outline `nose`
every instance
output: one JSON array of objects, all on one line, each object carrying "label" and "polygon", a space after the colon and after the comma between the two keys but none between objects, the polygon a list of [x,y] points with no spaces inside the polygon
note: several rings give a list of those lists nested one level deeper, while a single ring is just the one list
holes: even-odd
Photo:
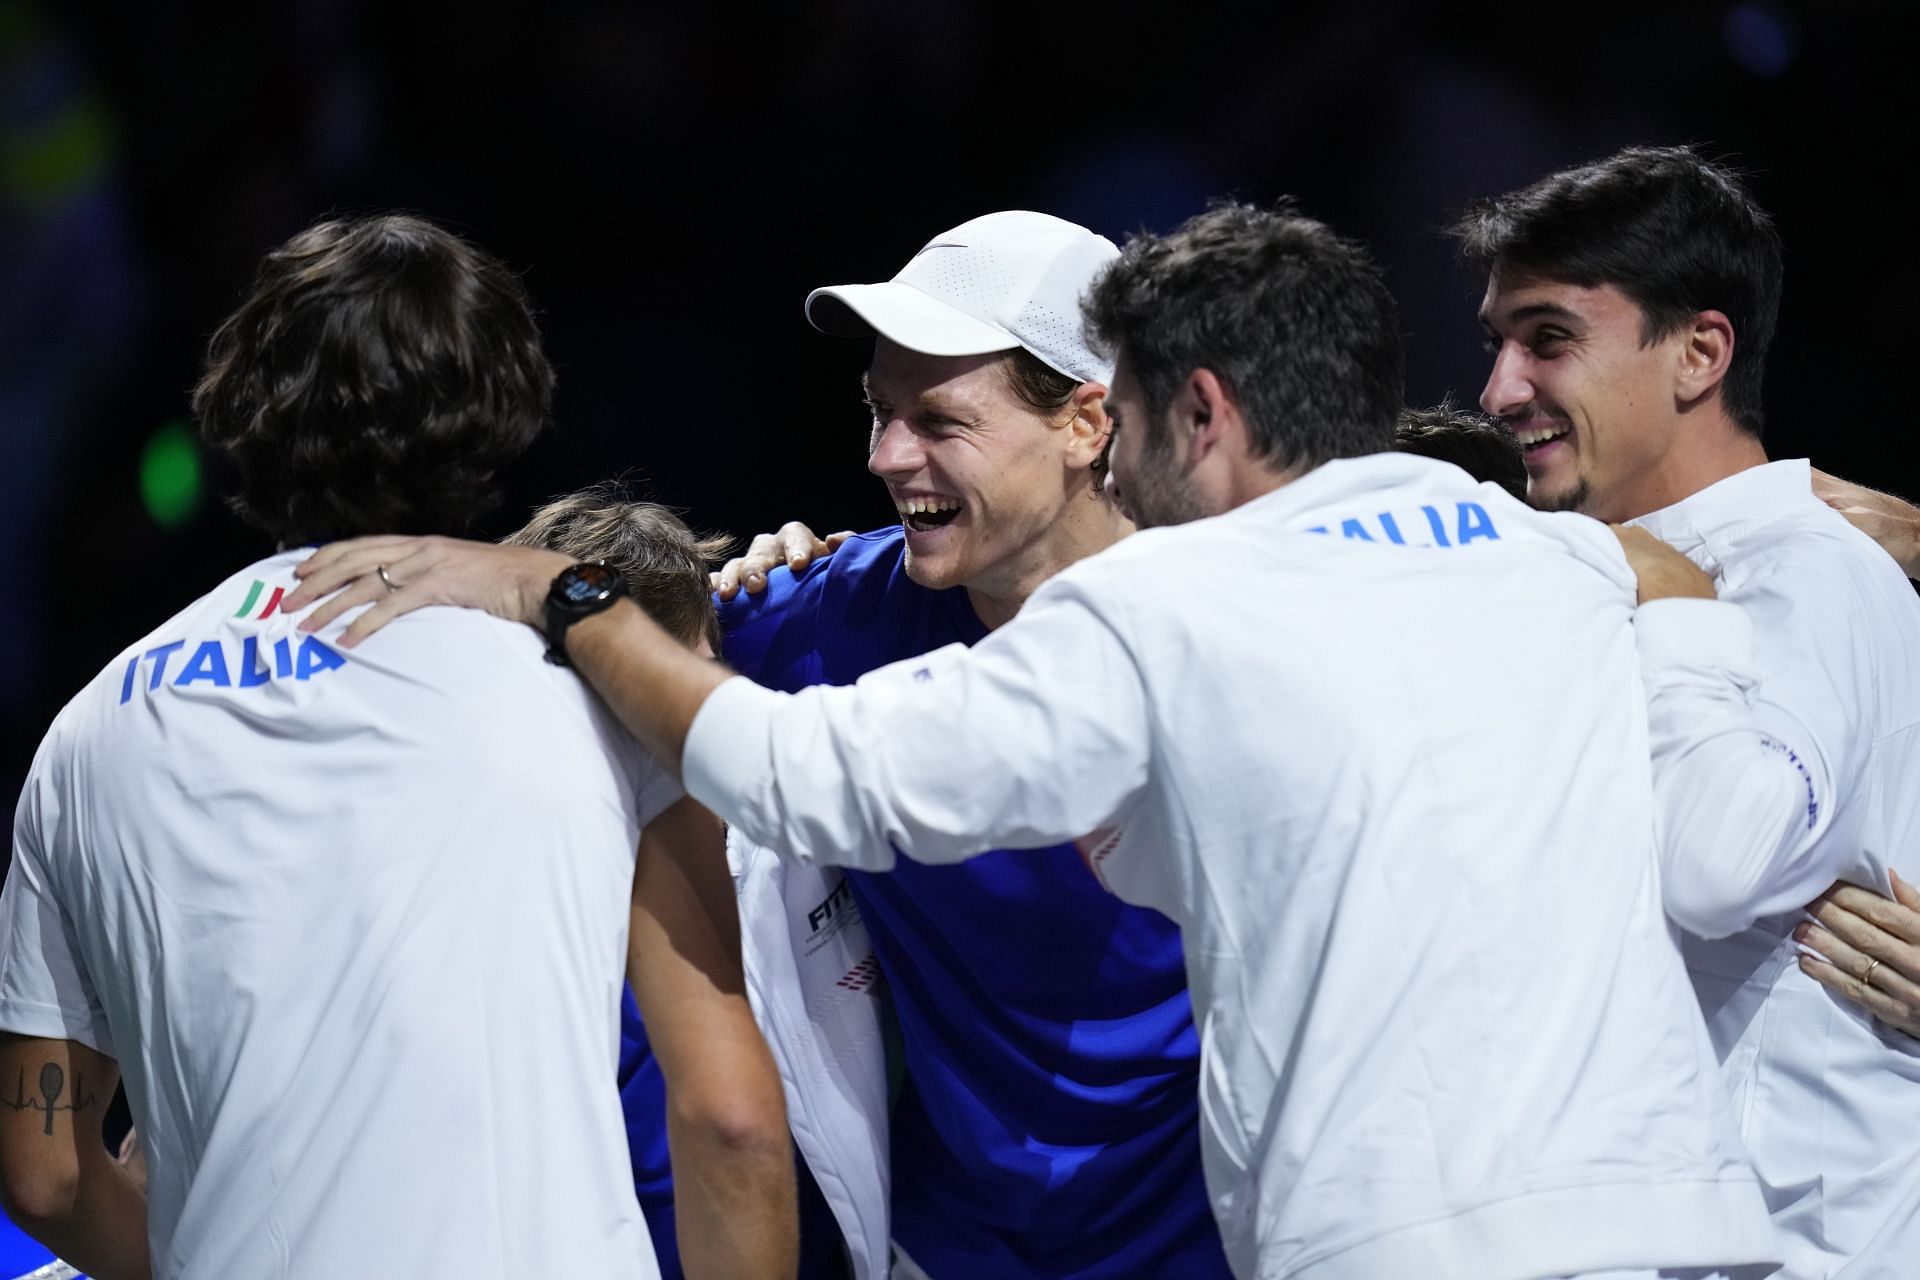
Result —
[{"label": "nose", "polygon": [[869,471],[882,479],[902,479],[919,471],[925,463],[924,452],[917,436],[904,421],[897,417],[884,422],[876,422],[870,442]]},{"label": "nose", "polygon": [[1480,405],[1485,412],[1498,417],[1512,416],[1532,402],[1534,390],[1525,374],[1525,353],[1515,342],[1505,342],[1500,345],[1487,381],[1480,398]]}]

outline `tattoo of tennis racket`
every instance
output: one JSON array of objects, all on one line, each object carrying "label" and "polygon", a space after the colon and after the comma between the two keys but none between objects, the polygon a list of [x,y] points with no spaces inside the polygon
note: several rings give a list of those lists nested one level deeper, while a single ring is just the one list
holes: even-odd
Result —
[{"label": "tattoo of tennis racket", "polygon": [[42,1112],[45,1117],[43,1133],[52,1137],[54,1114],[59,1111],[76,1112],[91,1105],[94,1099],[84,1094],[84,1074],[76,1073],[71,1101],[63,1105],[59,1100],[66,1091],[65,1071],[56,1063],[48,1062],[41,1066],[38,1078],[40,1095],[29,1098],[25,1091],[25,1068],[19,1070],[15,1097],[0,1099],[0,1104],[16,1112],[31,1110]]}]

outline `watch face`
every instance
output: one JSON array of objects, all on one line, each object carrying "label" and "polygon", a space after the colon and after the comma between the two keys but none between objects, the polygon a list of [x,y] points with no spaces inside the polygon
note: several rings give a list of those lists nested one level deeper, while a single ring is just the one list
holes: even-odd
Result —
[{"label": "watch face", "polygon": [[614,570],[603,564],[587,563],[572,566],[561,578],[558,584],[561,594],[569,603],[582,604],[597,600],[614,588],[616,575]]}]

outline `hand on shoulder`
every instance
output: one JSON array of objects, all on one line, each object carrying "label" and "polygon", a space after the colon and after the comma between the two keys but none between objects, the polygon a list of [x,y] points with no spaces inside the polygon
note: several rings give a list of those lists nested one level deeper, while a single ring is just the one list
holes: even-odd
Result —
[{"label": "hand on shoulder", "polygon": [[1612,525],[1613,530],[1638,581],[1638,603],[1644,604],[1651,600],[1667,598],[1718,598],[1712,578],[1680,552],[1643,529],[1631,526]]},{"label": "hand on shoulder", "polygon": [[433,604],[481,609],[503,619],[543,627],[547,594],[555,577],[571,563],[569,557],[553,551],[432,536],[377,535],[325,545],[294,570],[302,585],[282,603],[282,612],[293,613],[324,599],[298,626],[306,632],[319,631],[349,608],[372,605],[345,630],[339,644],[350,649],[398,616]]},{"label": "hand on shoulder", "polygon": [[724,601],[731,601],[743,587],[750,595],[765,591],[769,572],[783,564],[796,574],[804,571],[812,560],[829,556],[854,533],[850,530],[830,534],[822,538],[801,522],[789,521],[776,532],[756,534],[744,555],[730,560],[710,576],[711,589]]}]

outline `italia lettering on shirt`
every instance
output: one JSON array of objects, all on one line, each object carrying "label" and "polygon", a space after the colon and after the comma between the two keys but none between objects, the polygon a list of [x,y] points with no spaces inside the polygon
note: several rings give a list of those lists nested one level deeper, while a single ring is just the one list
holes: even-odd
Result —
[{"label": "italia lettering on shirt", "polygon": [[204,685],[214,688],[254,688],[276,681],[305,681],[346,664],[345,656],[311,636],[302,637],[296,649],[291,637],[280,637],[263,653],[259,637],[247,636],[236,645],[215,640],[201,641],[188,652],[188,640],[168,642],[127,659],[119,702],[123,705],[133,698],[143,662],[147,668],[146,691]]},{"label": "italia lettering on shirt", "polygon": [[1480,503],[1463,501],[1454,504],[1451,513],[1428,503],[1410,512],[1395,513],[1390,511],[1351,516],[1308,527],[1307,532],[1329,535],[1336,533],[1345,539],[1404,546],[1448,548],[1466,546],[1478,540],[1499,540],[1500,536],[1487,510]]}]

